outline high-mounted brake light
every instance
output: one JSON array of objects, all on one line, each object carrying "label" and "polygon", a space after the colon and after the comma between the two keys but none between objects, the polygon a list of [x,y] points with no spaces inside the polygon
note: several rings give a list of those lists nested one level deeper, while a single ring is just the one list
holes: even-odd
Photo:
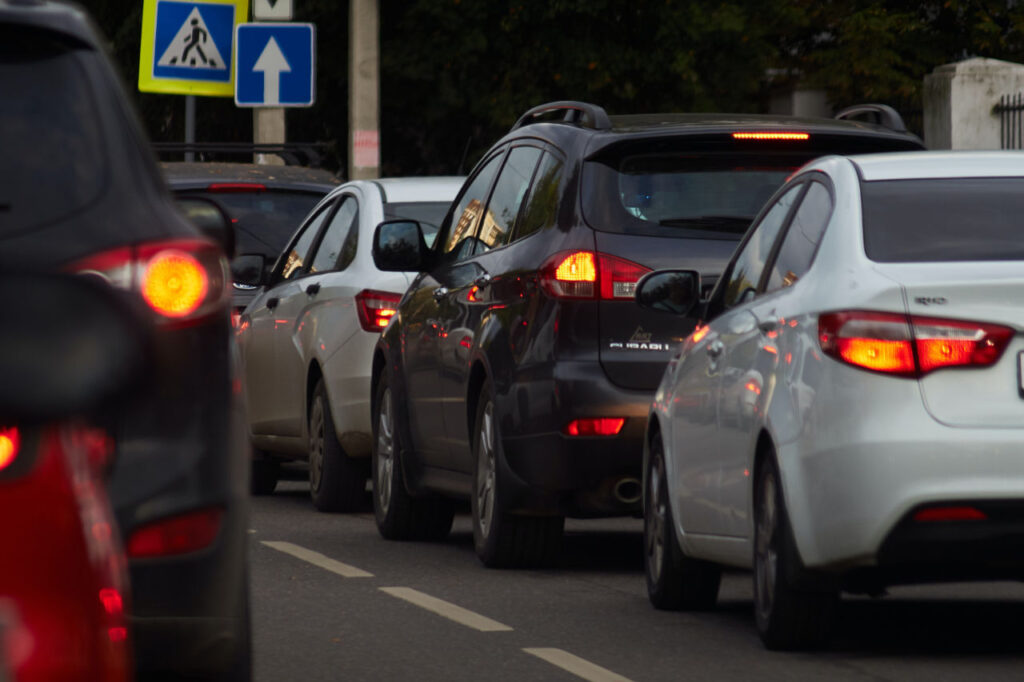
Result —
[{"label": "high-mounted brake light", "polygon": [[732,137],[738,140],[763,140],[767,141],[774,140],[788,140],[792,141],[801,140],[808,140],[810,136],[807,132],[733,132]]},{"label": "high-mounted brake light", "polygon": [[617,435],[623,427],[625,422],[625,418],[589,418],[574,420],[568,423],[565,429],[566,434],[572,436],[608,436]]},{"label": "high-mounted brake light", "polygon": [[266,186],[261,183],[235,182],[231,183],[212,183],[207,186],[207,191],[214,193],[236,193],[259,192],[266,190]]},{"label": "high-mounted brake light", "polygon": [[637,281],[651,269],[630,261],[605,254],[586,251],[556,253],[541,269],[541,284],[550,295],[559,298],[579,299],[626,300],[633,298]]},{"label": "high-mounted brake light", "polygon": [[90,256],[71,265],[68,269],[73,272],[98,276],[113,286],[138,292],[153,311],[164,321],[192,321],[224,309],[228,298],[228,264],[220,249],[211,242],[199,239],[177,239],[115,249]]},{"label": "high-mounted brake light", "polygon": [[396,313],[398,305],[401,299],[401,294],[389,292],[370,290],[364,290],[355,295],[356,307],[360,323],[363,329],[370,332],[380,332],[385,328]]},{"label": "high-mounted brake light", "polygon": [[223,511],[217,507],[196,511],[156,522],[138,529],[134,531],[126,544],[127,553],[130,558],[139,558],[175,555],[197,551],[210,545],[218,535]]},{"label": "high-mounted brake light", "polygon": [[935,370],[954,367],[981,367],[993,364],[998,360],[1014,333],[1010,328],[992,324],[879,312],[850,311],[822,314],[819,319],[819,342],[824,353],[860,368],[906,377],[918,377]]},{"label": "high-mounted brake light", "polygon": [[20,435],[18,427],[0,427],[0,471],[2,471],[14,462],[20,448]]}]

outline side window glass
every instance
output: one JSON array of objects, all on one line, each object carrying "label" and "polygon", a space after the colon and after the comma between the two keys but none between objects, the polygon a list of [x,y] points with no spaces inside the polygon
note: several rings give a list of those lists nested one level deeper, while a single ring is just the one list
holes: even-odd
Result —
[{"label": "side window glass", "polygon": [[490,160],[473,179],[459,200],[451,215],[451,223],[443,245],[442,254],[454,254],[455,260],[461,260],[474,254],[478,250],[475,245],[476,229],[483,210],[486,195],[503,155],[499,154]]},{"label": "side window glass", "polygon": [[311,248],[320,229],[326,218],[331,212],[334,203],[332,202],[321,209],[301,230],[298,236],[293,242],[289,250],[281,272],[281,280],[289,280],[295,278],[302,272],[309,257]]},{"label": "side window glass", "polygon": [[354,197],[346,196],[333,216],[318,247],[310,268],[310,272],[322,272],[337,269],[343,269],[341,262],[347,244],[353,233],[357,232],[354,228],[357,212],[357,202]]},{"label": "side window glass", "polygon": [[723,305],[727,309],[746,301],[754,296],[765,265],[775,241],[794,202],[803,188],[802,184],[793,187],[778,199],[756,226],[742,250],[735,259],[724,293]]},{"label": "side window glass", "polygon": [[558,204],[560,196],[560,188],[563,164],[559,158],[549,152],[545,152],[536,173],[535,178],[523,211],[515,229],[515,240],[523,237],[555,223]]},{"label": "side window glass", "polygon": [[516,147],[510,152],[499,176],[484,215],[479,237],[484,246],[489,249],[504,245],[508,241],[525,194],[528,188],[538,160],[542,152],[537,147]]},{"label": "side window glass", "polygon": [[795,214],[781,245],[777,258],[770,271],[767,287],[767,291],[772,291],[792,285],[809,270],[818,246],[832,212],[832,200],[829,192],[825,186],[813,181]]}]

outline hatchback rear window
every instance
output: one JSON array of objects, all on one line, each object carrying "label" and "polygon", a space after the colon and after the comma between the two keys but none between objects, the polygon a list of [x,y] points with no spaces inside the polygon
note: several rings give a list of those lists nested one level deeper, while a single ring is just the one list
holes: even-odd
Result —
[{"label": "hatchback rear window", "polygon": [[877,262],[936,262],[1002,260],[1024,260],[1024,228],[1020,219],[1024,214],[1024,178],[960,178],[874,181],[861,183],[865,248],[868,257]]},{"label": "hatchback rear window", "polygon": [[290,238],[324,195],[310,192],[268,190],[248,192],[205,192],[198,190],[184,190],[180,193],[192,196],[208,196],[222,205],[229,213],[234,222],[237,242],[236,252],[240,254],[247,253],[260,253],[275,259],[285,247]]},{"label": "hatchback rear window", "polygon": [[80,51],[54,42],[43,33],[0,27],[0,94],[0,145],[4,158],[0,163],[0,235],[8,236],[43,226],[71,215],[97,198],[106,183],[106,162],[95,103],[89,85],[90,80],[80,59]]},{"label": "hatchback rear window", "polygon": [[394,220],[405,219],[418,221],[422,227],[425,240],[428,246],[432,245],[440,225],[451,205],[451,202],[403,202],[399,203],[389,203],[384,206],[385,220]]}]

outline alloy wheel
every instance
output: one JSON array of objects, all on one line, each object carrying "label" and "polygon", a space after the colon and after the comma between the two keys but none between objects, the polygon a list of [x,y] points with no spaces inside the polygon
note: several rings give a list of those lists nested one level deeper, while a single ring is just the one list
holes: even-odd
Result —
[{"label": "alloy wheel", "polygon": [[763,478],[758,502],[759,508],[756,533],[755,556],[756,603],[759,613],[766,618],[772,611],[777,577],[778,551],[777,544],[778,518],[776,482],[773,472],[767,471]]},{"label": "alloy wheel", "polygon": [[380,510],[386,514],[389,508],[391,500],[395,460],[394,433],[393,429],[392,404],[390,389],[385,389],[381,399],[379,414],[376,456],[376,473],[375,492]]},{"label": "alloy wheel", "polygon": [[477,511],[477,519],[481,533],[485,538],[489,534],[493,521],[494,509],[496,468],[494,446],[493,403],[488,402],[484,410],[481,422],[481,427],[478,437],[478,455],[476,481]]},{"label": "alloy wheel", "polygon": [[312,491],[318,491],[321,485],[324,461],[325,436],[324,409],[323,401],[318,395],[314,400],[311,411],[310,422],[310,442],[309,465],[310,486]]}]

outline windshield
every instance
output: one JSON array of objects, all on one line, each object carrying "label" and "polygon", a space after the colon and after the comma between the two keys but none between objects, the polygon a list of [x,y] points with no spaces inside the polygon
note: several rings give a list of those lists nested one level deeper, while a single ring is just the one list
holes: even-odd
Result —
[{"label": "windshield", "polygon": [[450,202],[405,202],[403,203],[387,203],[384,208],[385,220],[391,220],[406,219],[418,221],[422,227],[424,238],[428,247],[432,246],[441,222],[444,218],[450,206]]}]

